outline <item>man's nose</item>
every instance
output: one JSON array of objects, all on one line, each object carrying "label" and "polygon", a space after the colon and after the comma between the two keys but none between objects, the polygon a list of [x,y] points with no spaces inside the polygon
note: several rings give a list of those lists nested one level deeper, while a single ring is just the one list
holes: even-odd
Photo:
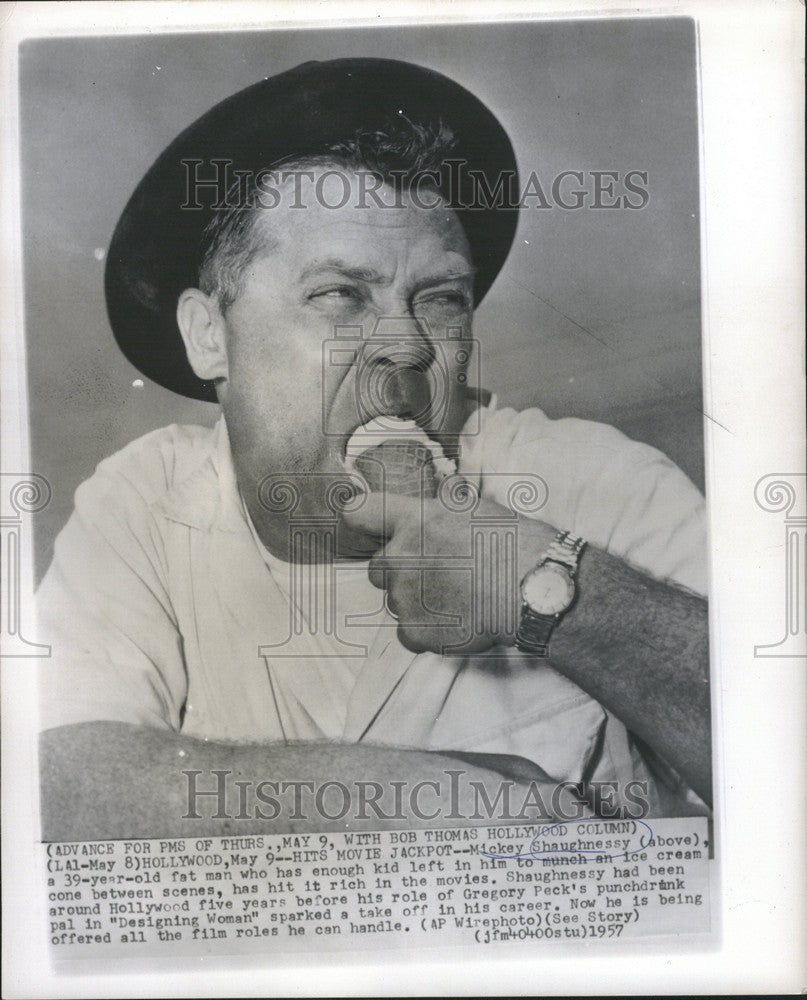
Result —
[{"label": "man's nose", "polygon": [[379,318],[370,336],[363,341],[359,364],[360,368],[359,379],[364,404],[369,409],[416,420],[428,412],[432,398],[431,374],[436,355],[431,333],[427,322],[410,316],[398,318],[385,317]]}]

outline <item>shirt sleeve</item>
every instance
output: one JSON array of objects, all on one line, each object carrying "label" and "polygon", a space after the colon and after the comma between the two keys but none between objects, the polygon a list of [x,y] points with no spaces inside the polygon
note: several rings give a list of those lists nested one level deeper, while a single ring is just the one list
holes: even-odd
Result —
[{"label": "shirt sleeve", "polygon": [[509,409],[482,411],[480,432],[464,444],[460,470],[481,485],[483,494],[504,504],[514,478],[536,476],[543,481],[544,504],[531,515],[561,530],[569,530],[659,580],[674,583],[705,597],[707,590],[706,512],[703,495],[680,469],[656,448],[630,439],[612,426],[578,419],[550,420],[541,410],[534,408],[519,412]]},{"label": "shirt sleeve", "polygon": [[119,721],[178,731],[188,687],[180,636],[168,594],[163,540],[144,493],[116,468],[104,465],[76,491],[74,513],[56,541],[54,559],[36,595],[40,629],[52,648],[51,657],[40,662],[40,729],[91,721]]}]

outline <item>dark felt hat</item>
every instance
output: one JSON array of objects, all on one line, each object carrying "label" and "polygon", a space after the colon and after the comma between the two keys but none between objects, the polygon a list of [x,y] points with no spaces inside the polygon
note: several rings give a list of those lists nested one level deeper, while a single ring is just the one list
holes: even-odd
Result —
[{"label": "dark felt hat", "polygon": [[[257,83],[222,101],[188,127],[165,150],[146,173],[122,213],[108,251],[105,281],[107,308],[114,336],[126,357],[147,377],[181,395],[214,402],[213,384],[198,379],[190,368],[175,318],[177,298],[183,289],[197,284],[203,231],[211,216],[214,191],[201,209],[189,208],[188,177],[192,169],[200,180],[209,178],[214,160],[230,160],[231,170],[259,171],[285,158],[318,153],[328,145],[351,138],[359,130],[382,129],[400,113],[414,123],[447,125],[458,139],[450,157],[466,164],[453,174],[452,199],[468,238],[477,272],[476,299],[481,300],[502,267],[515,235],[517,211],[473,206],[471,171],[479,171],[493,185],[502,172],[515,177],[516,165],[512,145],[499,121],[484,104],[459,84],[432,70],[396,60],[356,58],[307,63]],[[188,167],[191,160],[202,161],[198,167]]]}]

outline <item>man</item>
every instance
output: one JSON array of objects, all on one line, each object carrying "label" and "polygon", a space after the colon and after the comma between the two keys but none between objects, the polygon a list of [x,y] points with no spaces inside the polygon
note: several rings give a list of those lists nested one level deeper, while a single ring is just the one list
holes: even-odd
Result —
[{"label": "man", "polygon": [[[172,426],[146,436],[106,461],[82,488],[40,593],[47,634],[55,653],[45,675],[42,752],[44,836],[64,839],[230,832],[234,790],[212,818],[188,821],[188,775],[232,774],[248,787],[264,781],[430,781],[443,817],[463,818],[465,803],[449,802],[445,776],[459,765],[494,796],[503,776],[553,792],[556,815],[574,787],[581,808],[605,811],[596,789],[609,785],[608,806],[626,808],[637,781],[653,814],[696,810],[710,794],[708,668],[702,499],[686,478],[660,454],[604,426],[479,406],[469,391],[472,310],[497,276],[513,238],[516,213],[473,201],[476,178],[515,177],[513,149],[496,118],[467,91],[431,70],[393,61],[357,59],[301,66],[229,98],[187,129],[153,165],[125,209],[108,254],[107,303],[117,342],[142,372],[174,391],[219,402],[223,416],[214,430]],[[251,812],[234,825],[240,831],[322,828],[322,816],[264,818]],[[227,161],[232,185],[201,206],[199,167]],[[530,509],[513,501],[519,479],[544,494]],[[412,453],[418,490],[402,489]],[[424,487],[452,462],[438,495]]]}]

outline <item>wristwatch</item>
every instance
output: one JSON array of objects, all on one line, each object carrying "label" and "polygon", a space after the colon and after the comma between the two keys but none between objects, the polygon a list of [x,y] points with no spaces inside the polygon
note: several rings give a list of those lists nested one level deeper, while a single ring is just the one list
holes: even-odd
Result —
[{"label": "wristwatch", "polygon": [[566,531],[559,533],[535,567],[526,574],[521,583],[521,612],[516,638],[516,646],[519,650],[541,657],[549,656],[549,639],[555,627],[574,602],[576,595],[575,575],[580,555],[586,543],[583,539]]}]

